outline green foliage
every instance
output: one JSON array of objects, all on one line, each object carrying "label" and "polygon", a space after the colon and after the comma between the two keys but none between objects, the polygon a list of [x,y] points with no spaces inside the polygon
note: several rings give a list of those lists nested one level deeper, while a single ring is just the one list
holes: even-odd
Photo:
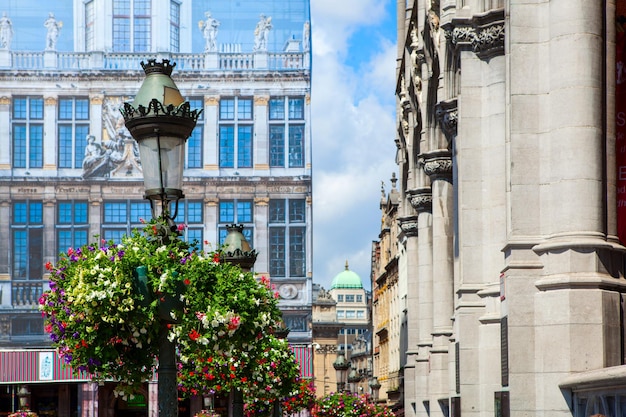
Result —
[{"label": "green foliage", "polygon": [[46,265],[51,274],[50,289],[40,298],[40,308],[46,320],[46,330],[50,333],[54,346],[74,370],[90,372],[96,379],[113,379],[118,381],[117,394],[126,395],[136,392],[140,385],[151,378],[157,360],[159,332],[166,331],[168,338],[177,345],[179,389],[183,396],[209,392],[226,392],[236,388],[253,397],[282,398],[298,388],[299,368],[294,356],[286,342],[273,336],[281,317],[277,297],[267,278],[244,272],[237,266],[220,262],[220,253],[194,250],[163,222],[153,220],[140,231],[135,231],[118,244],[103,241],[68,250],[55,265]]}]

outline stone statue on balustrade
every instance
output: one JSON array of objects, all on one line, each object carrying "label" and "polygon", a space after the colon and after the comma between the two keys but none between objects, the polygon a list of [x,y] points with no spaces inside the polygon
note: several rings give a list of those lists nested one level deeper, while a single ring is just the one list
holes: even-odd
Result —
[{"label": "stone statue on balustrade", "polygon": [[309,21],[306,21],[303,26],[303,39],[302,43],[303,51],[307,53],[310,49],[310,25]]},{"label": "stone statue on balustrade", "polygon": [[52,12],[50,12],[48,19],[44,22],[44,26],[47,30],[46,41],[46,50],[56,50],[56,46],[60,31],[64,23],[56,20]]},{"label": "stone statue on balustrade", "polygon": [[3,11],[3,15],[0,19],[0,49],[10,49],[10,45],[12,40],[13,33],[13,29],[11,20],[7,17],[7,13]]},{"label": "stone statue on balustrade", "polygon": [[207,11],[205,14],[207,20],[199,22],[199,27],[203,34],[205,41],[205,52],[217,52],[217,39],[218,29],[221,23],[216,19],[212,17],[211,12]]},{"label": "stone statue on balustrade", "polygon": [[263,14],[261,14],[260,19],[256,26],[254,34],[255,35],[254,46],[254,51],[267,51],[267,41],[269,36],[269,32],[272,28],[271,17],[267,17]]}]

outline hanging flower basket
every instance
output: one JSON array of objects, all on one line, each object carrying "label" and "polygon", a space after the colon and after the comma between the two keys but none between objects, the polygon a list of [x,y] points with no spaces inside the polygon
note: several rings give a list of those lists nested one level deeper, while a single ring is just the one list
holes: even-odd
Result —
[{"label": "hanging flower basket", "polygon": [[40,297],[40,308],[45,318],[45,328],[59,354],[75,372],[86,371],[97,380],[115,380],[118,384],[115,394],[125,396],[137,393],[141,385],[152,378],[158,359],[158,336],[163,324],[167,325],[169,339],[176,344],[179,392],[184,397],[208,392],[226,392],[238,388],[246,397],[282,398],[298,388],[299,366],[286,341],[279,340],[274,334],[282,315],[278,307],[278,295],[268,279],[243,271],[237,266],[221,261],[220,252],[206,252],[197,249],[198,243],[189,244],[179,239],[176,230],[171,231],[163,221],[155,220],[116,243],[108,241],[95,242],[63,253],[56,265],[45,265],[50,273],[50,289]]}]

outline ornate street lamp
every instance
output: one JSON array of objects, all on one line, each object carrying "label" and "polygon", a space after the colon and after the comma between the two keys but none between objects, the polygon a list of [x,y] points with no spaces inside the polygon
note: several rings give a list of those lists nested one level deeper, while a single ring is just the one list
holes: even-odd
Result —
[{"label": "ornate street lamp", "polygon": [[333,365],[336,371],[337,385],[337,391],[340,392],[344,391],[347,371],[351,367],[350,362],[347,361],[343,353],[339,353]]},{"label": "ornate street lamp", "polygon": [[[165,219],[172,230],[174,226],[173,219],[177,215],[178,200],[184,198],[182,190],[185,142],[191,134],[201,110],[191,110],[189,103],[185,101],[170,76],[175,65],[166,59],[160,63],[149,59],[147,63],[141,62],[146,77],[132,103],[125,103],[121,110],[127,128],[138,144],[144,179],[145,193],[144,197],[150,201],[153,218]],[[178,413],[178,395],[176,375],[175,344],[168,339],[168,320],[162,320],[159,341],[158,374],[158,399],[159,417],[176,417]],[[170,203],[174,204],[173,215],[170,209]]]},{"label": "ornate street lamp", "polygon": [[361,376],[353,366],[348,376],[348,382],[350,385],[350,391],[353,393],[357,393],[358,389],[358,382],[360,382],[362,378]]},{"label": "ornate street lamp", "polygon": [[[147,63],[141,62],[146,77],[132,103],[124,103],[121,111],[125,120],[125,124],[133,138],[137,140],[144,178],[145,193],[144,197],[150,201],[153,217],[157,218],[162,217],[170,221],[176,217],[178,200],[184,198],[182,187],[186,140],[191,134],[202,110],[191,110],[189,103],[185,101],[170,76],[176,64],[170,64],[170,60],[164,60],[160,63],[149,59]],[[172,216],[169,205],[172,201],[175,205]]]},{"label": "ornate street lamp", "polygon": [[377,402],[379,395],[379,391],[381,387],[381,385],[378,380],[376,376],[373,376],[371,380],[369,382],[369,386],[371,390],[373,402]]}]

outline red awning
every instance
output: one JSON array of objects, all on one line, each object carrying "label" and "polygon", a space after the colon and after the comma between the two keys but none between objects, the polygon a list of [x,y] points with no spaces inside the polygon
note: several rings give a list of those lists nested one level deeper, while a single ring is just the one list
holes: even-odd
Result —
[{"label": "red awning", "polygon": [[313,376],[312,352],[312,348],[308,346],[302,346],[292,345],[291,348],[296,358],[300,365],[301,373],[301,378],[312,378]]},{"label": "red awning", "polygon": [[28,383],[41,382],[76,381],[91,381],[90,375],[84,372],[74,375],[71,368],[64,363],[62,358],[58,356],[54,350],[0,350],[0,384],[30,382]]}]

